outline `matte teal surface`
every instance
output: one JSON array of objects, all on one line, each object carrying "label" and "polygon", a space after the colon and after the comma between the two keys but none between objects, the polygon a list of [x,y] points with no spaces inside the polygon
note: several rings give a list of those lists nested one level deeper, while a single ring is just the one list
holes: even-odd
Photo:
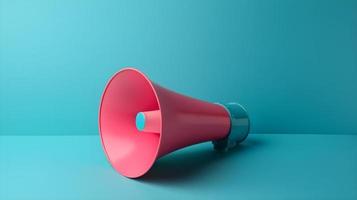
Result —
[{"label": "matte teal surface", "polygon": [[118,174],[111,168],[102,151],[98,136],[0,136],[0,199],[4,200],[21,199],[34,199],[38,200],[59,199],[94,199],[168,199],[173,200],[180,199],[258,199],[267,200],[305,199],[334,199],[353,200],[357,199],[357,135],[315,135],[273,134],[256,134],[251,136],[238,148],[225,154],[220,154],[214,151],[210,142],[181,150],[159,160],[149,174],[142,179],[134,180],[123,177]]},{"label": "matte teal surface", "polygon": [[357,37],[357,0],[272,0],[268,1],[250,0],[225,1],[201,0],[166,1],[126,0],[116,1],[60,0],[0,0],[0,135],[75,135],[98,134],[97,117],[100,96],[107,80],[111,75],[124,66],[134,66],[146,73],[151,79],[164,86],[195,97],[214,102],[238,102],[247,108],[252,120],[252,133],[298,133],[357,134]]}]

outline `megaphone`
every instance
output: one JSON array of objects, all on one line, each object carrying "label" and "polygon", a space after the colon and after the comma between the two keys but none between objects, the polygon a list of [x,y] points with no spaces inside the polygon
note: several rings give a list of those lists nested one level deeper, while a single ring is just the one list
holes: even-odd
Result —
[{"label": "megaphone", "polygon": [[181,148],[195,144],[208,141],[212,141],[214,149],[218,151],[226,151],[244,140],[248,136],[250,122],[246,111],[239,103],[229,103],[225,104],[211,103],[196,99],[168,90],[149,80],[146,75],[134,68],[124,68],[115,74],[107,84],[103,93],[101,100],[99,114],[99,129],[103,148],[109,161],[115,170],[126,177],[133,178],[137,178],[147,173],[157,159],[169,153]]}]

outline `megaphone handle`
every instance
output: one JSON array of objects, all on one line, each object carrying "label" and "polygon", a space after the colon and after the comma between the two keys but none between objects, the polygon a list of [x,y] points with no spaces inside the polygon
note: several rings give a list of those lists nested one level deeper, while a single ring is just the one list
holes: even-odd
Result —
[{"label": "megaphone handle", "polygon": [[229,103],[225,104],[218,104],[220,105],[226,109],[229,114],[230,118],[231,125],[230,128],[229,133],[225,138],[213,141],[212,142],[214,146],[214,149],[218,151],[226,151],[231,148],[235,147],[238,144],[245,140],[248,135],[250,127],[250,122],[248,114],[244,107],[237,103]]}]

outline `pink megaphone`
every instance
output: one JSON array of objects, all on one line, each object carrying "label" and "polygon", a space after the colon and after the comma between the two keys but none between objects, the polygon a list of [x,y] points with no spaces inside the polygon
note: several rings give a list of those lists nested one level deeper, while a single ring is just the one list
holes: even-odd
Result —
[{"label": "pink megaphone", "polygon": [[102,96],[99,114],[99,128],[103,147],[108,159],[114,168],[121,174],[127,177],[134,178],[140,177],[146,173],[157,159],[171,152],[184,147],[198,143],[209,141],[213,142],[214,149],[221,151],[225,151],[239,143],[247,137],[249,130],[249,119],[247,113],[243,107],[236,103],[220,104],[214,103],[210,103],[179,94],[164,88],[150,81],[144,74],[137,70],[132,68],[125,68],[116,73],[111,79],[107,85]]}]

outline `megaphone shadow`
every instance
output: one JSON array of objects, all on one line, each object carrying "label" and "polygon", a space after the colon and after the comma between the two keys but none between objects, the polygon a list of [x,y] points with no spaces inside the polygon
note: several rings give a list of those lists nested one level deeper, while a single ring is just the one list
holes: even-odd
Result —
[{"label": "megaphone shadow", "polygon": [[257,149],[257,147],[264,146],[264,142],[261,140],[255,137],[251,139],[248,137],[246,141],[234,148],[226,152],[218,152],[213,150],[212,146],[206,144],[206,145],[200,144],[204,147],[195,147],[186,149],[173,153],[158,160],[157,161],[152,168],[148,173],[138,180],[143,182],[164,183],[175,183],[188,181],[192,180],[196,177],[205,176],[209,176],[214,170],[212,165],[219,165],[221,168],[223,163],[229,164],[229,160],[236,159],[238,158],[235,156],[242,156]]}]

